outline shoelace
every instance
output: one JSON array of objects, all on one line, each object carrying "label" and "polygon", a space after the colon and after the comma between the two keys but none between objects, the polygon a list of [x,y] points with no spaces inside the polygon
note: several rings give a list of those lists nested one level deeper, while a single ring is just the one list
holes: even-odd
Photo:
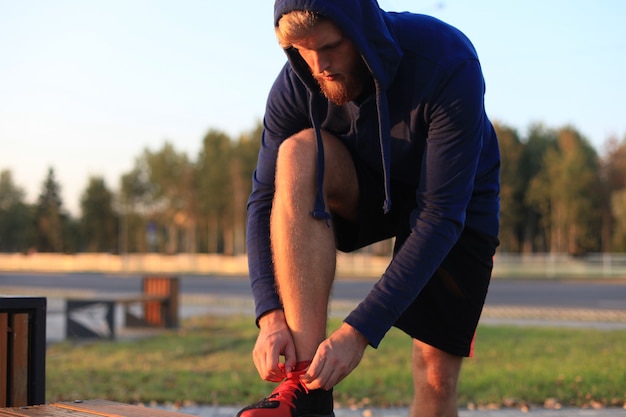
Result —
[{"label": "shoelace", "polygon": [[[294,408],[293,400],[295,399],[297,391],[303,391],[308,394],[309,391],[305,385],[300,381],[300,376],[304,374],[310,362],[302,362],[297,365],[296,369],[286,373],[286,379],[279,385],[276,388],[268,398],[268,400],[280,398],[289,408]],[[284,368],[282,364],[278,365],[280,366]]]}]

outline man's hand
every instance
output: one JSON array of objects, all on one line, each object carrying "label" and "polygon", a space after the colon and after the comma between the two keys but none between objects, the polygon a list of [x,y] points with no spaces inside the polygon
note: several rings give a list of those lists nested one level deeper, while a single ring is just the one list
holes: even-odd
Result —
[{"label": "man's hand", "polygon": [[355,329],[347,323],[343,323],[341,327],[319,345],[312,362],[306,373],[301,378],[302,382],[306,385],[308,389],[321,389],[329,390],[346,377],[359,363],[368,344],[367,339]]},{"label": "man's hand", "polygon": [[[295,345],[290,331],[287,325],[284,314],[282,310],[275,310],[266,314],[259,319],[259,323],[260,331],[253,350],[253,359],[258,372],[263,380],[274,382],[281,382],[286,376],[285,372],[291,370],[296,364]],[[279,366],[280,362],[280,356],[284,356],[284,368]]]}]

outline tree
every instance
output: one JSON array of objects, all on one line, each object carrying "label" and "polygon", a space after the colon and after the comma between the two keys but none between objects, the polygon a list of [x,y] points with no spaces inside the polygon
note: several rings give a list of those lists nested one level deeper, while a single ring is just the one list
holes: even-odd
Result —
[{"label": "tree", "polygon": [[523,203],[525,214],[522,252],[527,253],[539,252],[548,250],[550,220],[543,215],[549,212],[549,196],[544,179],[540,174],[544,169],[545,155],[548,150],[556,146],[556,132],[539,124],[533,124],[529,130],[529,134],[524,147],[524,152],[520,169],[520,175],[528,180],[528,186],[524,193]]},{"label": "tree", "polygon": [[530,179],[521,174],[524,151],[524,146],[519,138],[518,133],[512,128],[495,123],[494,125],[499,142],[501,157],[501,167],[500,176],[501,180],[500,197],[500,234],[501,250],[508,252],[519,252],[522,246],[524,230],[525,211],[524,206],[524,194]]},{"label": "tree", "polygon": [[[147,149],[136,160],[133,170],[122,177],[121,205],[124,213],[124,231],[130,226],[129,220],[136,214],[143,218],[143,224],[134,223],[139,229],[133,229],[135,242],[140,251],[152,251],[156,250],[168,253],[175,253],[179,251],[181,241],[185,243],[184,251],[195,251],[195,200],[193,166],[184,153],[177,152],[171,144],[166,142],[161,150],[155,152]],[[181,229],[186,236],[181,236]]]},{"label": "tree", "polygon": [[137,157],[135,168],[130,172],[122,175],[120,182],[120,192],[117,204],[117,210],[120,214],[121,219],[119,251],[123,254],[130,252],[147,252],[145,235],[146,225],[145,215],[149,212],[149,205],[150,185],[148,181],[146,170],[142,169],[142,159]]},{"label": "tree", "polygon": [[257,123],[256,127],[249,132],[241,135],[235,146],[232,167],[233,199],[233,225],[234,229],[233,248],[233,254],[240,254],[245,253],[245,242],[247,213],[246,204],[252,188],[252,178],[258,155],[263,127],[261,123]]},{"label": "tree", "polygon": [[212,253],[222,252],[224,248],[225,229],[230,229],[232,222],[231,218],[233,206],[232,198],[233,194],[232,173],[230,166],[232,159],[233,151],[230,137],[222,132],[212,129],[205,135],[202,148],[196,164],[196,172],[198,192],[198,207],[202,215],[201,223],[206,233],[207,250]]},{"label": "tree", "polygon": [[23,190],[14,184],[12,174],[9,170],[2,170],[0,173],[0,210],[7,210],[11,206],[17,204],[22,203],[24,199],[25,193]]},{"label": "tree", "polygon": [[113,208],[113,194],[107,187],[105,181],[102,177],[90,177],[88,185],[81,198],[81,224],[82,234],[86,241],[88,251],[93,252],[113,252],[117,251],[118,239],[117,227],[118,223],[118,217]]},{"label": "tree", "polygon": [[604,208],[603,234],[603,251],[626,251],[626,136],[621,142],[614,136],[608,139],[605,145],[606,155],[601,164],[602,168],[602,176],[607,203]]},{"label": "tree", "polygon": [[33,212],[32,208],[24,202],[25,193],[22,188],[15,185],[13,181],[12,173],[7,170],[0,171],[0,251],[5,252],[22,252],[27,250],[33,246]]},{"label": "tree", "polygon": [[612,193],[610,202],[612,214],[613,225],[613,233],[611,239],[611,247],[613,251],[626,252],[626,188]]},{"label": "tree", "polygon": [[177,253],[183,242],[187,242],[183,250],[188,252],[195,250],[195,242],[191,242],[179,233],[181,231],[188,236],[195,223],[194,203],[195,195],[192,189],[193,183],[193,170],[187,156],[183,153],[177,152],[171,144],[166,142],[161,150],[157,152],[146,151],[144,155],[149,171],[149,180],[153,186],[153,193],[152,198],[157,208],[157,214],[158,219],[167,231],[166,245],[165,249],[167,253]]},{"label": "tree", "polygon": [[543,159],[544,163],[542,169],[533,180],[529,197],[542,216],[549,231],[549,244],[550,252],[580,254],[600,247],[596,232],[600,227],[600,196],[598,192],[600,184],[597,155],[586,139],[570,126],[558,131],[556,147],[548,148]]},{"label": "tree", "polygon": [[44,252],[59,252],[63,251],[63,236],[62,201],[60,195],[60,186],[56,181],[53,168],[51,167],[43,184],[41,193],[37,202],[35,215],[37,242],[37,250]]}]

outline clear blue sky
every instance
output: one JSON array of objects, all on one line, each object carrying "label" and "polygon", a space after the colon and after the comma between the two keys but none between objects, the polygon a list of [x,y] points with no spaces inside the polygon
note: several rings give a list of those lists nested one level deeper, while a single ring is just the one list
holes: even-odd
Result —
[{"label": "clear blue sky", "polygon": [[[49,166],[55,168],[65,206],[77,215],[80,196],[91,175],[104,176],[110,189],[117,191],[120,177],[134,166],[134,161],[146,147],[157,151],[166,140],[195,159],[205,133],[213,127],[234,136],[250,129],[262,118],[267,92],[285,58],[274,38],[272,24],[272,1],[246,0],[234,3],[203,0],[23,0],[0,0],[0,169],[10,169],[17,185],[25,189],[28,202],[36,201]],[[471,38],[480,55],[487,83],[486,107],[491,118],[518,129],[523,136],[531,123],[542,122],[550,128],[573,124],[602,154],[604,142],[611,135],[626,138],[626,2],[621,0],[498,0],[379,0],[383,9],[431,14],[460,28]]]}]

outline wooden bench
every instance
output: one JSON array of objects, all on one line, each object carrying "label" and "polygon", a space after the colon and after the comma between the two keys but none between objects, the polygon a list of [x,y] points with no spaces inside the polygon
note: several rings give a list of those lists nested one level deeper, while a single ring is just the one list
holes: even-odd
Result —
[{"label": "wooden bench", "polygon": [[139,406],[120,403],[104,400],[91,400],[87,401],[63,402],[24,407],[0,408],[0,417],[8,416],[15,417],[23,416],[30,417],[48,416],[89,417],[99,416],[122,417],[192,417],[191,415]]},{"label": "wooden bench", "polygon": [[[146,324],[159,327],[176,328],[179,324],[179,299],[180,285],[178,277],[168,277],[150,276],[144,278],[142,282],[143,296],[143,320]],[[156,299],[160,297],[160,300]]]},{"label": "wooden bench", "polygon": [[46,341],[46,312],[47,300],[43,297],[8,297],[0,296],[0,407],[16,407],[43,403],[45,399],[45,363]]},{"label": "wooden bench", "polygon": [[[142,279],[142,290],[141,294],[119,295],[109,295],[86,299],[71,298],[67,300],[66,309],[66,338],[98,338],[115,339],[115,305],[120,304],[124,310],[124,318],[123,327],[144,327],[177,328],[179,324],[179,298],[180,286],[178,277],[158,276],[147,276]],[[133,307],[139,306],[139,314],[133,313]]]}]

